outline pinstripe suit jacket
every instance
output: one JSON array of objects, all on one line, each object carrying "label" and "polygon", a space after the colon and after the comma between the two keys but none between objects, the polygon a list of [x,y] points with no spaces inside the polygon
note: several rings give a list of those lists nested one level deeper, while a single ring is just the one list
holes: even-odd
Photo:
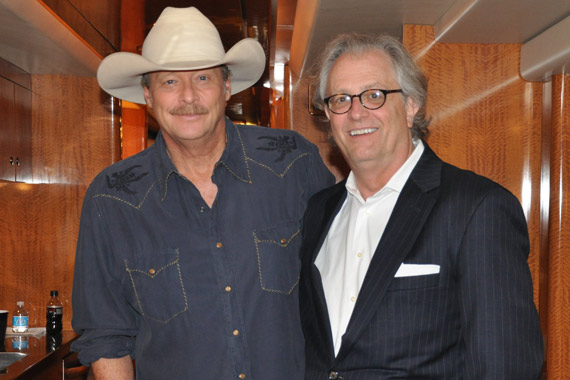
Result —
[{"label": "pinstripe suit jacket", "polygon": [[[426,144],[426,148],[401,193],[369,267],[337,357],[334,353],[326,303],[320,276],[314,262],[332,221],[347,197],[344,181],[315,195],[309,203],[304,222],[304,241],[301,249],[302,265],[300,292],[301,315],[306,342],[306,380],[344,379],[348,380],[389,379],[508,379],[519,380],[539,378],[543,361],[543,345],[537,312],[533,300],[531,278],[527,262],[529,242],[526,222],[518,200],[504,188],[485,178],[442,162]],[[440,274],[409,277],[393,277],[401,264],[436,264],[440,266]]]}]

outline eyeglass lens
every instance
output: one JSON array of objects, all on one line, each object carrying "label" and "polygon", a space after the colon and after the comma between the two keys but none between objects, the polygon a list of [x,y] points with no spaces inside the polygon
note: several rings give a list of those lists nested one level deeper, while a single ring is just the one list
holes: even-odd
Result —
[{"label": "eyeglass lens", "polygon": [[358,97],[363,106],[369,109],[375,109],[379,108],[384,104],[386,97],[383,92],[377,89],[369,89],[358,95],[337,94],[329,98],[328,102],[328,106],[331,111],[335,113],[345,113],[351,108],[352,102],[354,97]]}]

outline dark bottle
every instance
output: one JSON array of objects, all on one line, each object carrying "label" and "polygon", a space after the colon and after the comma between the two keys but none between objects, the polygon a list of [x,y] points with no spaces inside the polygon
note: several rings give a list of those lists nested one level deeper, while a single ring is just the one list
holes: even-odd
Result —
[{"label": "dark bottle", "polygon": [[58,297],[58,291],[53,289],[50,293],[51,297],[47,305],[46,314],[46,334],[59,334],[62,329],[62,323],[63,307],[61,302]]}]

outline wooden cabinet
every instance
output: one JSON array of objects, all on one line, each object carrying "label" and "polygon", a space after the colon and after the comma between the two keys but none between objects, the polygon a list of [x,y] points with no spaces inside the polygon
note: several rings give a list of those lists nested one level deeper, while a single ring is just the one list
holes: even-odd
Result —
[{"label": "wooden cabinet", "polygon": [[116,0],[100,0],[96,1],[88,0],[42,0],[46,5],[94,49],[103,57],[120,49],[120,12],[121,2]]},{"label": "wooden cabinet", "polygon": [[0,76],[0,180],[24,182],[28,182],[32,180],[32,153],[31,118],[31,102],[32,96],[30,90],[10,80],[3,76]]}]

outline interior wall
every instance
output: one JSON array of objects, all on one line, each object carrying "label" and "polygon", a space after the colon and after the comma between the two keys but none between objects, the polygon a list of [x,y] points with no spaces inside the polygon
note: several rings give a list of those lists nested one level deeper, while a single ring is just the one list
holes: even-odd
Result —
[{"label": "interior wall", "polygon": [[570,218],[570,181],[568,177],[570,170],[570,75],[558,75],[552,78],[552,119],[550,159],[550,208],[548,224],[548,257],[546,261],[548,265],[547,274],[547,288],[546,312],[540,314],[545,318],[544,324],[546,333],[547,379],[566,379],[570,373],[570,314],[568,314],[570,297],[570,232],[567,223]]},{"label": "interior wall", "polygon": [[309,88],[313,86],[313,81],[311,77],[306,77],[299,79],[291,70],[290,72],[292,85],[289,100],[289,109],[290,114],[286,122],[290,128],[300,133],[312,142],[318,146],[320,154],[327,165],[338,181],[345,178],[349,174],[349,169],[340,152],[331,142],[329,136],[329,125],[325,115],[312,115],[309,106]]},{"label": "interior wall", "polygon": [[87,186],[98,172],[119,158],[119,137],[118,118],[113,117],[114,104],[100,90],[94,78],[43,75],[32,77],[32,154],[34,158],[33,179],[30,183],[0,182],[0,209],[3,213],[0,223],[0,244],[3,254],[2,270],[0,274],[0,305],[12,311],[19,300],[24,301],[30,313],[30,327],[45,326],[45,307],[51,289],[57,289],[64,306],[64,329],[71,329],[71,294],[75,253],[81,207]]}]

